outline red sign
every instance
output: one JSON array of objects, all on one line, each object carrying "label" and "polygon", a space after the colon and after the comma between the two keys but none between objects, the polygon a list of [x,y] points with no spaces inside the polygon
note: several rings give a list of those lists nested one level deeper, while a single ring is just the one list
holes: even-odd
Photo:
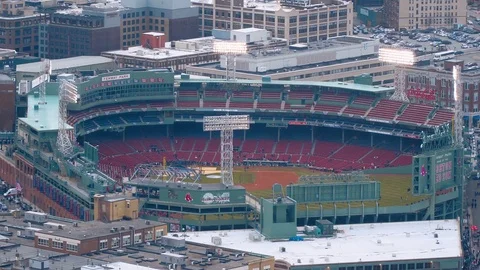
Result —
[{"label": "red sign", "polygon": [[436,192],[436,196],[444,195],[449,193],[453,192],[453,188],[448,188],[446,189],[440,190]]},{"label": "red sign", "polygon": [[407,96],[410,97],[426,100],[431,101],[436,99],[435,90],[431,89],[426,89],[416,88],[416,89],[412,87],[411,89],[407,90]]},{"label": "red sign", "polygon": [[288,124],[290,125],[294,125],[303,126],[307,125],[307,122],[305,121],[289,121]]}]

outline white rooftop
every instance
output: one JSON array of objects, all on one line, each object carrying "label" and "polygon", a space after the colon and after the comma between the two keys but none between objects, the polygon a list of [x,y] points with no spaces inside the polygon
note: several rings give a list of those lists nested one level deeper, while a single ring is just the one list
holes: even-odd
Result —
[{"label": "white rooftop", "polygon": [[[76,57],[65,58],[52,60],[51,61],[52,70],[55,71],[68,69],[94,65],[111,63],[114,61],[110,58],[99,56],[80,56]],[[18,65],[16,71],[19,72],[31,72],[35,73],[40,72],[44,69],[44,62],[33,62],[35,63],[30,63]]]},{"label": "white rooftop", "polygon": [[144,32],[146,33],[142,33],[146,35],[157,36],[162,36],[166,35],[164,33],[156,32]]},{"label": "white rooftop", "polygon": [[[244,3],[244,8],[253,8],[261,10],[272,11],[277,11],[282,9],[284,11],[289,12],[295,9],[295,8],[287,6],[282,6],[278,0],[245,0]],[[191,0],[193,4],[194,3],[205,4],[213,5],[214,1],[215,0]],[[349,3],[346,1],[341,0],[337,1],[340,2],[344,4],[345,4]],[[325,1],[325,6],[330,6],[329,1]]]},{"label": "white rooftop", "polygon": [[[165,48],[151,49],[145,48],[142,46],[129,47],[128,49],[124,50],[117,50],[104,52],[104,54],[148,59],[153,60],[157,60],[196,55],[208,52],[213,52],[213,43],[215,39],[212,37],[205,37],[199,38],[176,41],[176,48],[171,47],[171,42],[165,42]],[[146,34],[155,34],[155,32],[145,33]]]},{"label": "white rooftop", "polygon": [[112,270],[151,270],[155,268],[150,268],[148,267],[137,265],[121,262],[113,262],[115,263],[111,263],[104,265],[101,266],[97,265],[89,265],[83,266],[82,265],[81,270],[107,270],[105,269]]},{"label": "white rooftop", "polygon": [[[283,260],[293,265],[304,265],[313,264],[318,265],[363,262],[377,262],[400,261],[413,259],[458,258],[462,256],[459,220],[442,220],[440,221],[422,221],[412,222],[342,225],[334,226],[339,231],[335,237],[329,238],[307,238],[303,241],[277,241],[273,242],[264,240],[256,242],[249,240],[249,235],[254,230],[239,230],[227,231],[227,235],[222,237],[222,244],[218,247],[272,256],[277,260]],[[212,236],[219,236],[219,232],[211,231],[187,233],[187,241],[201,244],[212,245]],[[280,251],[281,247],[285,247],[285,252]],[[434,238],[434,234],[438,234],[438,238]]]}]

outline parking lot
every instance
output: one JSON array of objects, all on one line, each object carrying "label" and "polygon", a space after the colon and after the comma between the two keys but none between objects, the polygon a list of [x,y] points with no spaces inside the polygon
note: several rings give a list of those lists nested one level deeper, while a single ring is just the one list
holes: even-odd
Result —
[{"label": "parking lot", "polygon": [[474,49],[478,50],[480,46],[480,33],[474,29],[474,24],[478,24],[480,20],[476,20],[470,25],[465,26],[458,29],[429,29],[418,31],[417,30],[411,31],[404,30],[399,32],[394,30],[381,27],[368,28],[364,25],[361,24],[354,27],[354,34],[379,40],[383,44],[401,48],[406,48],[414,50],[420,54],[425,54],[451,50],[454,51],[464,51]]}]

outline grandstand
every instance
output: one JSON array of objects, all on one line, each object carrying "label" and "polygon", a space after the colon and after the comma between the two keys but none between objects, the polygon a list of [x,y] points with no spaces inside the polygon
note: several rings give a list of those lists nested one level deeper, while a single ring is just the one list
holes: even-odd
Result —
[{"label": "grandstand", "polygon": [[[272,81],[265,77],[262,81],[240,80],[234,82],[211,79],[191,79],[185,75],[176,81],[171,70],[121,70],[115,72],[76,80],[79,96],[78,103],[69,105],[67,121],[74,131],[79,144],[78,155],[64,165],[56,158],[54,139],[40,139],[41,144],[31,140],[37,136],[30,127],[37,126],[35,119],[42,119],[42,109],[32,118],[20,119],[20,127],[25,134],[25,146],[20,144],[17,158],[21,156],[33,163],[34,157],[42,159],[50,172],[39,169],[35,171],[35,197],[45,193],[45,183],[55,187],[55,212],[60,213],[66,206],[64,195],[75,201],[77,211],[70,211],[72,203],[68,202],[68,213],[84,220],[92,219],[93,206],[89,201],[89,194],[115,191],[143,164],[173,164],[180,166],[217,167],[220,161],[220,141],[218,132],[203,132],[202,123],[204,115],[249,114],[252,122],[250,130],[234,132],[234,160],[236,167],[236,179],[244,179],[237,191],[247,197],[242,201],[235,197],[235,205],[211,205],[188,200],[190,207],[184,211],[185,200],[181,197],[153,198],[142,203],[142,214],[163,221],[209,229],[248,228],[260,213],[258,203],[261,197],[272,197],[272,184],[282,182],[284,189],[289,183],[296,184],[298,176],[311,173],[350,173],[360,171],[367,171],[382,189],[379,198],[305,202],[298,205],[298,223],[304,224],[309,222],[308,218],[326,218],[338,223],[421,219],[458,216],[459,189],[431,200],[435,193],[424,183],[429,176],[419,176],[418,165],[433,161],[421,151],[422,134],[432,134],[437,126],[451,122],[454,113],[448,109],[391,101],[387,97],[393,92],[392,88],[333,82],[302,82]],[[280,172],[268,187],[255,187],[262,170]],[[82,176],[85,171],[93,172],[97,168],[97,175],[115,180],[114,185],[95,176],[96,182]],[[156,191],[155,183],[147,185],[138,181],[133,184],[137,191]],[[209,197],[197,186],[190,186],[191,193]],[[452,180],[437,186],[443,190],[459,183]],[[29,99],[29,110],[35,111],[34,105],[38,98],[32,95]],[[430,212],[434,205],[441,205],[444,212]],[[206,178],[198,177],[200,184],[213,184],[214,178],[202,183]],[[56,106],[55,96],[51,94],[48,106]],[[281,182],[283,169],[292,177]],[[177,194],[185,191],[183,187],[178,187]],[[33,149],[39,149],[42,154],[34,154]],[[355,183],[345,183],[355,189]],[[214,186],[215,191],[222,194],[218,187]],[[39,126],[36,132],[43,132]]]}]

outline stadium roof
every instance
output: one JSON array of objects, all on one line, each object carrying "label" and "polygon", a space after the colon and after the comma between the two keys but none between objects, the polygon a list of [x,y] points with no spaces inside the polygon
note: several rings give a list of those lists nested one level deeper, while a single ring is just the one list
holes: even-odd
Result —
[{"label": "stadium roof", "polygon": [[[452,258],[462,258],[462,252],[459,220],[436,220],[434,221],[424,221],[393,223],[361,224],[353,225],[338,225],[334,227],[339,231],[336,236],[328,238],[309,238],[304,241],[270,241],[263,239],[259,241],[249,241],[249,234],[255,230],[237,230],[229,231],[227,236],[222,237],[221,248],[226,248],[267,255],[274,256],[276,260],[283,260],[293,265],[326,265],[350,263],[384,262],[395,261]],[[186,239],[191,242],[208,245],[212,245],[212,237],[218,236],[218,232],[212,231],[196,232]],[[282,247],[286,248],[285,252],[280,251]],[[439,238],[434,238],[436,233]]]},{"label": "stadium roof", "polygon": [[[56,59],[51,61],[52,71],[62,70],[81,67],[102,64],[112,63],[114,61],[110,58],[99,56],[79,56],[77,57],[66,58],[60,59]],[[44,62],[35,62],[33,63],[29,63],[25,64],[17,65],[16,72],[25,72],[38,73],[43,71],[44,66]]]},{"label": "stadium roof", "polygon": [[[58,130],[58,119],[59,103],[59,99],[58,95],[46,95],[46,104],[38,106],[38,109],[35,109],[35,105],[39,104],[40,98],[33,95],[28,95],[28,104],[27,117],[23,118],[19,118],[19,120],[30,126],[32,128],[37,131],[54,131]],[[72,129],[72,127],[67,124],[67,129]]]},{"label": "stadium roof", "polygon": [[277,80],[265,82],[260,80],[240,80],[228,81],[224,79],[181,79],[177,82],[184,83],[219,83],[232,84],[237,83],[242,84],[246,84],[285,85],[308,86],[326,87],[330,87],[341,88],[347,90],[362,91],[367,92],[378,93],[394,91],[394,87],[386,87],[366,85],[350,83],[340,82],[328,82],[300,81],[291,81]]}]

